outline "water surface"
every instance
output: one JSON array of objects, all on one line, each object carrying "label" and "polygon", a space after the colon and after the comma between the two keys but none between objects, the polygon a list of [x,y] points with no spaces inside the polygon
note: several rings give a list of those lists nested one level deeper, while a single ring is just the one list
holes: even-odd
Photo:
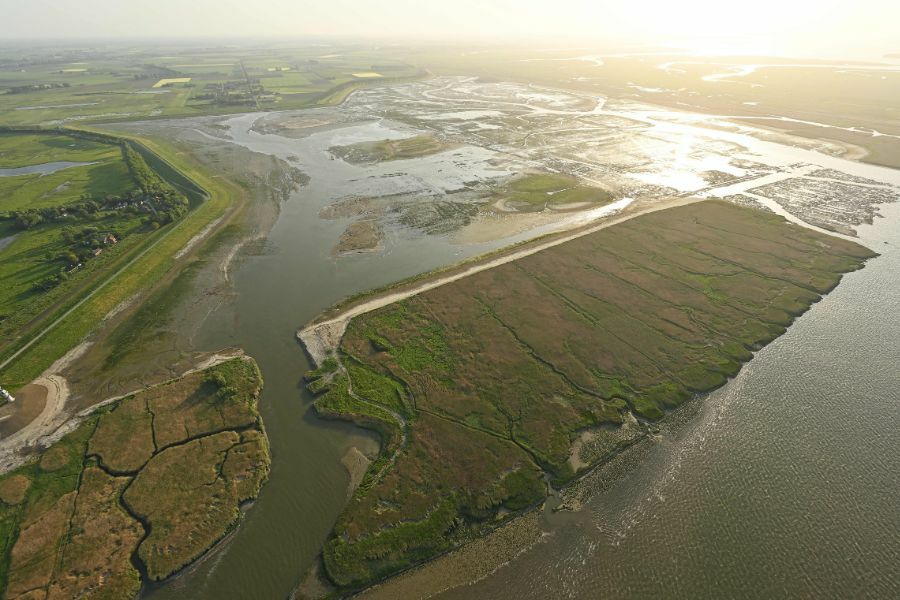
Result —
[{"label": "water surface", "polygon": [[0,177],[12,177],[26,175],[38,174],[42,176],[47,175],[63,170],[76,167],[88,166],[97,163],[89,162],[60,161],[20,167],[10,168],[0,168]]},{"label": "water surface", "polygon": [[900,205],[885,208],[887,218],[861,230],[862,239],[883,254],[861,270],[847,275],[837,289],[800,318],[784,335],[760,351],[727,386],[688,405],[651,445],[624,457],[596,478],[597,491],[581,512],[549,520],[544,541],[481,582],[443,594],[440,598],[489,598],[516,600],[527,598],[889,598],[900,592],[900,512],[896,496],[900,487],[900,277]]}]

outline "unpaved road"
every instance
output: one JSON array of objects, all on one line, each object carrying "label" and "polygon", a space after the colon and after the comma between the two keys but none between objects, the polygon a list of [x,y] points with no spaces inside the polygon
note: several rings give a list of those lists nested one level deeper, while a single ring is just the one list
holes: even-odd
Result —
[{"label": "unpaved road", "polygon": [[[27,458],[30,450],[49,446],[77,427],[80,423],[98,408],[147,389],[143,387],[126,393],[105,399],[73,415],[64,410],[69,391],[66,379],[59,374],[63,368],[52,368],[32,383],[45,387],[48,393],[44,408],[34,420],[10,436],[0,439],[0,474],[6,473],[23,463]],[[172,379],[177,379],[198,371],[203,370],[234,358],[244,356],[243,351],[235,350],[213,354],[200,361],[193,367]]]},{"label": "unpaved road", "polygon": [[24,427],[7,437],[0,439],[0,454],[11,448],[17,448],[34,442],[33,433],[39,431],[45,431],[52,426],[57,416],[62,410],[69,393],[66,379],[58,375],[47,375],[36,379],[32,384],[44,387],[47,391],[45,405],[37,417]]},{"label": "unpaved road", "polygon": [[296,334],[317,366],[337,349],[350,320],[357,316],[453,282],[475,274],[568,242],[642,215],[667,209],[703,201],[703,198],[691,197],[676,197],[630,212],[618,214],[631,204],[631,199],[621,200],[608,205],[611,209],[610,214],[616,216],[604,220],[596,225],[580,229],[569,234],[560,236],[499,257],[479,262],[459,272],[424,281],[414,287],[381,295],[349,307],[339,315],[327,320],[309,325]]}]

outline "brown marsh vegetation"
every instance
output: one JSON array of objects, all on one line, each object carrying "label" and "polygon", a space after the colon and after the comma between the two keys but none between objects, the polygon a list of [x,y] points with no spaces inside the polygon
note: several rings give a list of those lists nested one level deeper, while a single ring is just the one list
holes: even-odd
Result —
[{"label": "brown marsh vegetation", "polygon": [[269,469],[268,446],[256,405],[263,381],[253,360],[238,358],[151,388],[100,410],[31,463],[0,478],[0,577],[6,598],[132,598],[140,588],[142,579],[163,580],[198,558],[239,523],[241,503],[256,497]]},{"label": "brown marsh vegetation", "polygon": [[[512,514],[538,504],[547,496],[545,478],[556,487],[576,478],[570,458],[582,433],[611,437],[634,414],[645,427],[693,395],[720,387],[752,357],[752,352],[781,335],[793,320],[837,284],[842,274],[859,268],[873,253],[862,246],[789,224],[782,217],[717,201],[708,201],[643,216],[427,292],[352,320],[340,348],[340,361],[330,360],[310,376],[320,414],[353,420],[383,432],[383,449],[337,524],[323,554],[328,575],[342,588],[358,587],[420,562],[475,536]],[[587,470],[627,443],[598,444],[607,451],[573,463]]]}]

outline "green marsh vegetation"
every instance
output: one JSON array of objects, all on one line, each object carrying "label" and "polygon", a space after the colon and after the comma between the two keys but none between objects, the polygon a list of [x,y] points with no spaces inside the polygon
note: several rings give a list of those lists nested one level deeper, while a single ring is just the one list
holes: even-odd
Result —
[{"label": "green marsh vegetation", "polygon": [[[361,587],[450,549],[546,498],[545,479],[559,487],[620,448],[615,445],[586,465],[572,460],[578,438],[585,432],[612,436],[633,414],[643,423],[655,421],[692,396],[721,386],[762,346],[779,336],[792,321],[837,284],[843,273],[860,268],[873,253],[862,246],[788,224],[783,218],[713,200],[648,214],[352,319],[340,347],[340,359],[311,374],[319,411],[386,432],[380,462],[372,467],[337,523],[323,554],[327,574],[342,590]],[[543,191],[539,181],[527,187]]]},{"label": "green marsh vegetation", "polygon": [[256,405],[262,381],[254,361],[240,357],[147,390],[99,410],[72,432],[21,468],[0,477],[0,586],[6,598],[116,598],[134,597],[143,579],[162,580],[197,559],[238,524],[241,504],[256,497],[269,469],[268,445]]},{"label": "green marsh vegetation", "polygon": [[423,157],[443,151],[451,147],[430,135],[425,134],[401,139],[359,143],[348,146],[337,146],[330,149],[332,153],[351,163],[361,164]]},{"label": "green marsh vegetation", "polygon": [[505,203],[507,207],[522,211],[538,211],[548,208],[565,208],[569,206],[582,207],[587,204],[606,204],[613,200],[613,194],[606,190],[582,184],[574,177],[550,173],[537,173],[526,175],[514,180],[494,191],[494,195]]}]

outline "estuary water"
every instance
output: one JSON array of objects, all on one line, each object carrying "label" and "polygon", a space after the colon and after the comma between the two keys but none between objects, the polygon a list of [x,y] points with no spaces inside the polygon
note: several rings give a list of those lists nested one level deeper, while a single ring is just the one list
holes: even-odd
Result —
[{"label": "estuary water", "polygon": [[[900,586],[900,519],[895,496],[900,487],[900,395],[900,204],[883,206],[884,219],[859,229],[861,240],[883,254],[861,271],[847,275],[839,287],[754,358],[732,382],[707,397],[689,403],[668,421],[655,441],[627,454],[592,479],[596,489],[581,511],[548,516],[544,541],[484,580],[446,593],[449,598],[747,597],[880,597]],[[262,114],[227,118],[228,138],[242,147],[298,164],[311,180],[282,205],[279,219],[264,241],[243,253],[232,271],[234,298],[207,317],[193,343],[204,351],[239,345],[259,362],[266,383],[260,405],[271,443],[273,461],[270,479],[239,529],[208,557],[173,581],[145,592],[152,599],[284,598],[290,596],[310,568],[345,503],[349,477],[339,461],[350,446],[373,452],[377,441],[358,428],[317,419],[300,376],[311,367],[292,334],[299,327],[342,298],[534,235],[534,231],[479,244],[459,245],[446,236],[417,236],[387,229],[384,252],[336,259],[329,252],[346,223],[319,218],[320,209],[348,194],[366,190],[406,192],[414,179],[441,193],[457,186],[462,168],[486,177],[507,168],[476,147],[411,163],[391,163],[366,170],[334,160],[326,151],[331,145],[386,137],[382,123],[318,129],[299,140],[251,129]],[[844,161],[802,149],[759,142],[754,159],[779,151],[776,168],[802,161],[897,185],[899,172]],[[686,123],[654,124],[654,135],[660,139],[696,143],[698,127]],[[708,138],[732,142],[733,132],[703,130]],[[538,156],[505,156],[504,160],[533,162]],[[748,136],[740,137],[746,148],[757,143]],[[562,118],[555,108],[548,118]]]},{"label": "estuary water", "polygon": [[522,239],[522,235],[459,248],[442,237],[430,238],[388,237],[383,254],[363,254],[337,260],[329,252],[345,224],[319,218],[319,211],[342,193],[342,179],[324,176],[324,167],[345,167],[291,140],[253,134],[249,128],[258,116],[233,117],[231,133],[239,142],[256,151],[277,155],[300,154],[309,164],[310,182],[281,205],[279,218],[261,246],[242,253],[231,273],[235,299],[209,315],[192,342],[197,349],[212,350],[238,345],[258,362],[265,382],[259,405],[271,446],[272,464],[270,477],[237,531],[223,542],[218,549],[173,580],[144,590],[143,597],[154,599],[281,599],[289,596],[315,561],[347,499],[349,477],[340,459],[352,445],[374,456],[378,447],[377,439],[366,431],[344,423],[325,421],[317,417],[301,376],[313,367],[294,336],[295,330],[343,298],[458,261]]},{"label": "estuary water", "polygon": [[787,333],[759,352],[728,385],[685,406],[651,443],[625,455],[584,483],[597,489],[580,512],[549,517],[543,541],[482,581],[442,594],[445,599],[606,598],[889,598],[900,589],[900,310],[900,205],[884,208],[885,218],[860,229],[860,239],[882,254],[862,270],[846,275],[839,286],[791,326]]}]

